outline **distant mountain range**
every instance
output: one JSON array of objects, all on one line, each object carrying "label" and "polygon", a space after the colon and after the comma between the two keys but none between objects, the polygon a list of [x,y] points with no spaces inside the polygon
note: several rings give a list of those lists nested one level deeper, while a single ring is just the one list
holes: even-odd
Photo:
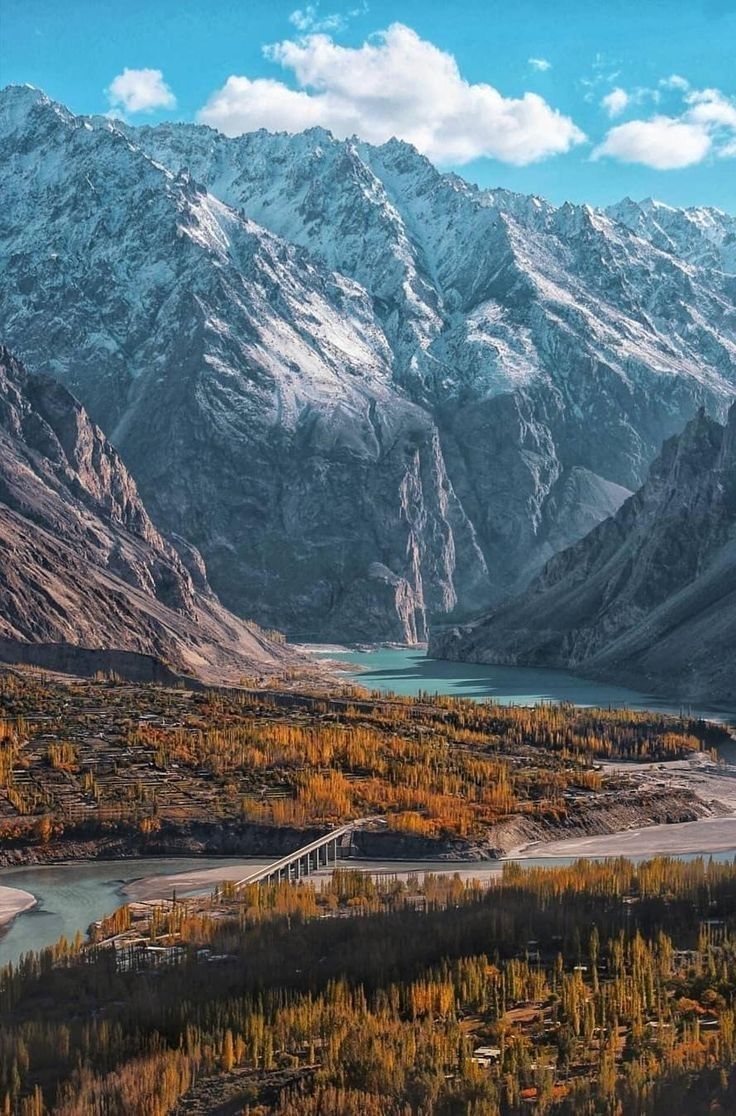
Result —
[{"label": "distant mountain range", "polygon": [[652,689],[694,700],[736,701],[736,405],[732,406],[725,428],[701,411],[679,435],[666,442],[641,489],[623,504],[615,516],[596,527],[588,536],[551,560],[523,594],[469,625],[438,632],[429,650],[438,656],[493,663],[559,666],[629,683],[640,690]]},{"label": "distant mountain range", "polygon": [[0,333],[29,366],[73,390],[122,455],[157,526],[201,549],[215,591],[231,610],[295,634],[336,639],[423,639],[430,621],[471,616],[525,585],[550,557],[612,514],[642,482],[664,439],[680,430],[701,405],[722,422],[736,393],[736,219],[713,209],[676,210],[651,202],[624,202],[607,212],[473,187],[454,175],[442,175],[410,146],[395,140],[378,148],[316,130],[293,136],[258,132],[232,140],[197,124],[134,128],[105,119],[76,117],[30,87],[10,87],[0,94],[2,210],[0,214]]},{"label": "distant mountain range", "polygon": [[[201,558],[190,545],[165,539],[153,525],[118,454],[64,386],[45,376],[30,376],[5,348],[0,347],[0,660],[33,662],[60,669],[86,667],[77,648],[126,652],[125,668],[130,668],[131,653],[146,660],[132,664],[139,677],[164,678],[157,665],[211,682],[235,681],[254,672],[279,672],[298,658],[251,625],[226,612],[210,590]],[[45,655],[31,654],[28,645],[46,648]]]}]

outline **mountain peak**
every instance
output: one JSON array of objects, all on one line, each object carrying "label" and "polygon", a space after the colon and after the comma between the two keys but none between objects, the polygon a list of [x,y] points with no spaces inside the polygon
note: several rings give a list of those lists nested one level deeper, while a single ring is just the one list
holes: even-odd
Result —
[{"label": "mountain peak", "polygon": [[314,125],[304,131],[304,135],[318,142],[324,142],[330,144],[338,142],[332,131],[322,126]]},{"label": "mountain peak", "polygon": [[40,111],[49,111],[65,122],[73,122],[74,116],[64,106],[52,100],[41,90],[27,83],[4,86],[0,91],[0,130],[12,132],[25,127],[33,115]]},{"label": "mountain peak", "polygon": [[0,100],[12,100],[18,103],[25,101],[43,101],[51,104],[50,98],[44,91],[30,83],[10,83],[0,89]]},{"label": "mountain peak", "polygon": [[[584,532],[642,483],[660,446],[704,403],[719,416],[736,392],[736,345],[728,225],[696,224],[680,210],[613,216],[573,204],[557,209],[535,197],[481,189],[440,171],[402,140],[378,146],[334,139],[324,128],[294,135],[261,131],[233,138],[195,124],[136,127],[74,117],[75,126],[0,130],[3,146],[0,314],[6,337],[40,370],[65,383],[110,434],[135,476],[155,522],[200,547],[225,603],[279,629],[350,639],[412,639],[424,630],[426,615],[473,607],[532,575],[553,552]],[[376,562],[393,578],[372,577]]]}]

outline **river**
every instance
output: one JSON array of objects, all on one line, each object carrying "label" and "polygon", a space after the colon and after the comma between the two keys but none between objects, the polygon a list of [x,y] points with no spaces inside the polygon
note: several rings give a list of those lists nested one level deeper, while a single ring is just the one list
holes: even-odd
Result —
[{"label": "river", "polygon": [[[371,689],[415,696],[421,692],[462,695],[476,699],[523,705],[562,701],[584,706],[622,706],[680,714],[684,709],[673,699],[667,700],[624,688],[582,679],[562,671],[464,664],[427,659],[421,649],[386,647],[356,650],[334,647],[309,647],[310,653],[347,664],[347,677]],[[125,884],[133,880],[211,869],[223,879],[238,875],[237,867],[259,866],[264,860],[233,860],[205,858],[168,858],[7,869],[0,871],[0,885],[29,891],[37,900],[37,906],[19,915],[0,938],[0,965],[18,960],[22,953],[51,945],[63,935],[70,938],[126,901]],[[686,713],[736,724],[736,711],[686,707]],[[501,867],[497,862],[458,863],[457,868],[465,875],[485,876]],[[362,867],[395,871],[447,869],[447,865],[395,863]],[[570,863],[572,856],[523,861],[550,865]],[[713,853],[717,859],[732,859],[733,848]],[[203,890],[201,886],[188,889],[178,886],[179,895]]]},{"label": "river", "polygon": [[[64,936],[71,941],[79,931],[84,935],[91,923],[111,913],[125,902],[148,898],[169,898],[175,890],[179,897],[210,892],[220,880],[241,878],[265,863],[265,859],[183,858],[164,858],[107,862],[81,863],[0,870],[0,885],[29,891],[38,900],[35,907],[20,914],[0,937],[0,966],[18,961],[23,954],[48,947]],[[420,877],[427,872],[458,872],[463,878],[486,880],[501,871],[502,862],[490,860],[461,862],[395,861],[354,861],[354,866],[366,871],[402,876],[415,871]],[[578,856],[526,857],[522,862],[525,866],[555,866],[571,864]],[[736,850],[731,849],[710,853],[714,860],[733,860]],[[697,854],[687,852],[682,859],[690,859]],[[637,860],[645,857],[633,855],[631,859]]]},{"label": "river", "polygon": [[[162,858],[100,862],[86,862],[38,867],[7,868],[0,871],[0,885],[30,892],[37,900],[36,906],[18,916],[0,937],[0,966],[17,960],[23,953],[44,948],[56,942],[63,936],[73,940],[78,930],[85,934],[90,924],[110,913],[126,901],[123,889],[127,882],[141,877],[162,876],[194,869],[214,869],[233,863],[224,858]],[[247,862],[258,866],[268,861],[254,860]],[[179,892],[187,895],[186,888]]]}]

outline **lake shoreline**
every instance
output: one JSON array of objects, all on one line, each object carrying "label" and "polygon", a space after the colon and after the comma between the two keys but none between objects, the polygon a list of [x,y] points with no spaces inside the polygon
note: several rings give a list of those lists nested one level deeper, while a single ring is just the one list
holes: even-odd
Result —
[{"label": "lake shoreline", "polygon": [[420,693],[449,695],[514,705],[569,703],[583,707],[624,707],[668,714],[676,717],[682,714],[711,721],[722,726],[736,725],[736,708],[723,703],[705,703],[682,699],[660,690],[639,690],[630,687],[643,679],[601,678],[588,673],[578,674],[568,668],[545,665],[527,667],[432,658],[426,655],[426,645],[402,646],[397,644],[353,645],[299,643],[299,650],[315,657],[322,667],[339,683],[351,682],[368,690],[414,697]]},{"label": "lake shoreline", "polygon": [[485,660],[481,658],[455,659],[426,654],[428,662],[452,663],[460,668],[472,666],[489,670],[501,669],[545,671],[555,674],[568,674],[581,680],[611,688],[633,689],[644,684],[647,689],[639,692],[657,702],[664,702],[673,705],[680,704],[683,708],[708,706],[713,719],[734,724],[736,717],[731,698],[715,695],[707,689],[692,688],[676,698],[657,674],[644,674],[621,665],[607,669],[598,669],[580,664],[551,660],[547,662],[501,661]]}]

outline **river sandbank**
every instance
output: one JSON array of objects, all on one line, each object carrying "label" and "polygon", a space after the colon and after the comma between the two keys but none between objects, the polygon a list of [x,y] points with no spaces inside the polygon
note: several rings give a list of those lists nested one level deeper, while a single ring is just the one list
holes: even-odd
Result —
[{"label": "river sandbank", "polygon": [[[245,879],[259,868],[271,862],[266,859],[256,862],[237,862],[212,869],[195,870],[158,876],[149,876],[130,881],[121,887],[121,893],[128,901],[139,903],[171,899],[174,891],[179,898],[210,892],[217,886],[227,881],[237,882]],[[496,862],[400,861],[373,861],[356,858],[341,862],[340,867],[363,872],[376,877],[404,880],[411,874],[423,875],[427,873],[458,875],[463,879],[491,879],[500,875],[501,870]],[[321,869],[310,874],[309,881],[320,888],[332,879],[333,867]]]},{"label": "river sandbank", "polygon": [[259,867],[271,863],[270,858],[242,861],[234,860],[229,864],[207,869],[194,869],[183,872],[154,876],[145,876],[122,885],[121,892],[128,899],[135,902],[144,902],[157,899],[170,899],[174,890],[180,898],[210,890],[226,881],[238,881],[257,871]]},{"label": "river sandbank", "polygon": [[[207,870],[197,870],[163,876],[145,877],[128,883],[121,889],[127,900],[134,902],[145,902],[171,898],[174,891],[181,897],[208,892],[223,881],[237,881],[245,878],[259,867],[258,863],[248,862],[229,865]],[[501,869],[496,861],[465,862],[429,861],[403,861],[350,859],[342,863],[342,867],[360,871],[374,876],[405,881],[410,874],[424,875],[429,873],[453,875],[457,874],[461,879],[488,882],[500,876]],[[320,889],[331,879],[333,868],[313,872],[308,879]]]},{"label": "river sandbank", "polygon": [[25,890],[8,887],[0,886],[0,931],[7,927],[18,915],[36,905],[36,898]]},{"label": "river sandbank", "polygon": [[736,857],[736,817],[717,817],[671,825],[649,826],[620,833],[545,842],[535,842],[511,851],[504,859],[574,858],[619,856],[642,858],[715,853],[733,850]]}]

